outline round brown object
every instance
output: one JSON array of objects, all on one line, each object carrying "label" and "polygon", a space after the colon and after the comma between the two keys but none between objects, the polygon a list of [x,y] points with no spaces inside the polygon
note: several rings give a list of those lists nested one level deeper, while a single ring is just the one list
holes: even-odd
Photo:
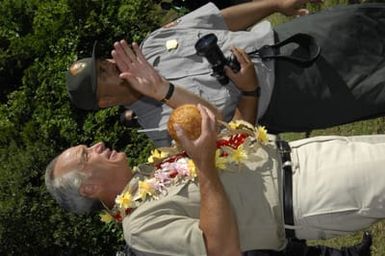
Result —
[{"label": "round brown object", "polygon": [[178,143],[178,139],[174,128],[174,124],[179,124],[183,129],[187,137],[191,140],[195,140],[200,136],[201,132],[201,123],[202,119],[199,111],[195,105],[187,104],[179,107],[175,109],[171,114],[167,124],[169,133],[172,138]]}]

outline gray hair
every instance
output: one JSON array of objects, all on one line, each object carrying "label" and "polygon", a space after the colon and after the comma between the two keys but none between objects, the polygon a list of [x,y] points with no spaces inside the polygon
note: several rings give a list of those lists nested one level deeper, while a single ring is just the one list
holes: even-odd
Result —
[{"label": "gray hair", "polygon": [[61,207],[72,212],[79,214],[86,214],[96,210],[101,209],[101,204],[99,200],[82,196],[79,191],[80,186],[87,176],[83,173],[76,169],[72,170],[65,174],[58,177],[54,177],[53,173],[59,156],[51,161],[46,168],[45,175],[45,181],[46,187],[48,191],[54,198]]}]

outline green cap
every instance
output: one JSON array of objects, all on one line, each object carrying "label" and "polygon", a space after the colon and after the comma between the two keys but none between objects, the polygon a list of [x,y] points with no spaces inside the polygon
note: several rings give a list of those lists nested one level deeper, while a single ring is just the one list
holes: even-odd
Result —
[{"label": "green cap", "polygon": [[92,56],[89,58],[84,58],[79,60],[72,64],[70,68],[66,73],[66,83],[67,89],[70,99],[75,106],[81,109],[88,110],[98,110],[99,108],[97,102],[96,90],[97,88],[96,65],[95,56],[96,40],[93,47]]}]

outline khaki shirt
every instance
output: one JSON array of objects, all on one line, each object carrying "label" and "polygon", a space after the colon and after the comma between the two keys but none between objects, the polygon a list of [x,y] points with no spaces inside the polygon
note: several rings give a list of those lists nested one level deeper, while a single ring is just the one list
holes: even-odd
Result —
[{"label": "khaki shirt", "polygon": [[[262,162],[254,171],[244,167],[222,172],[220,177],[236,216],[239,230],[241,250],[245,251],[257,249],[272,249],[279,250],[286,246],[282,213],[281,192],[281,178],[279,174],[280,160],[275,146],[272,144],[266,147],[269,158]],[[135,250],[150,255],[206,255],[205,245],[202,232],[199,226],[200,195],[198,184],[190,183],[174,186],[169,189],[167,196],[155,201],[148,202],[142,205],[123,221],[124,235],[126,242]]]},{"label": "khaki shirt", "polygon": [[[264,45],[275,43],[271,24],[266,21],[259,23],[249,31],[241,31],[233,32],[229,31],[219,10],[214,4],[210,3],[174,21],[170,26],[158,29],[149,35],[143,42],[141,46],[146,59],[169,81],[203,98],[221,110],[225,121],[231,121],[239,99],[239,91],[231,81],[227,85],[223,86],[211,75],[212,69],[205,57],[196,56],[195,44],[200,37],[213,32],[218,38],[218,44],[225,56],[229,56],[231,47],[234,46],[245,49],[247,53],[253,51]],[[167,122],[172,109],[166,105],[147,97],[143,97],[129,107],[138,115],[138,121],[144,129],[160,128],[160,131],[147,132],[147,135],[154,141],[156,146],[168,146],[171,140],[167,132]],[[266,111],[272,93],[274,80],[274,67],[272,61],[263,62],[258,58],[252,57],[261,87],[261,95],[263,95],[259,101],[259,117]],[[173,47],[167,49],[166,44],[170,41],[176,42]]]}]

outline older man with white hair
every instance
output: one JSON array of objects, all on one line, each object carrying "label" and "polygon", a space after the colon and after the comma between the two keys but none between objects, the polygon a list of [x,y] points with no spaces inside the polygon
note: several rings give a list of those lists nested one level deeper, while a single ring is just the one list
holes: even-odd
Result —
[{"label": "older man with white hair", "polygon": [[48,166],[46,174],[47,188],[62,206],[77,213],[89,212],[100,203],[105,206],[110,217],[123,224],[125,240],[133,251],[147,255],[238,255],[244,251],[270,249],[268,250],[283,250],[291,230],[298,239],[325,239],[347,234],[366,228],[385,217],[385,172],[383,168],[385,161],[385,135],[347,137],[335,136],[309,138],[288,143],[271,137],[267,142],[261,129],[252,128],[244,123],[234,123],[218,135],[215,115],[207,107],[199,106],[202,119],[202,133],[197,140],[189,140],[181,126],[175,126],[181,144],[185,150],[166,156],[162,156],[152,164],[131,168],[127,163],[126,154],[108,149],[102,142],[90,147],[80,145],[67,149]]}]

